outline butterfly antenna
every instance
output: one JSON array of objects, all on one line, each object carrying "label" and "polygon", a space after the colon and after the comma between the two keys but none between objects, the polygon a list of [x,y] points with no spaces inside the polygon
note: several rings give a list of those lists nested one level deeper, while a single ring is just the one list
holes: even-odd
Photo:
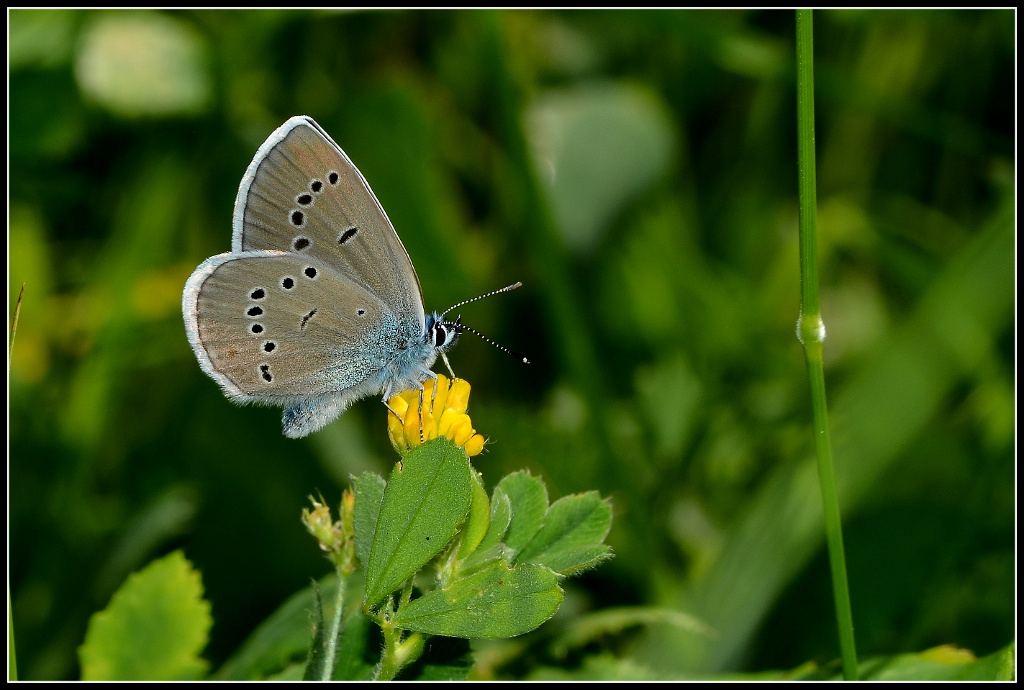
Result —
[{"label": "butterfly antenna", "polygon": [[516,289],[522,286],[521,281],[505,287],[468,300],[463,301],[449,308],[440,314],[440,318],[443,318],[446,314],[459,307],[469,303],[502,293]]},{"label": "butterfly antenna", "polygon": [[[454,321],[445,321],[441,323],[447,326],[451,326],[458,331],[466,330],[476,335],[488,343],[523,363],[528,364],[530,363],[526,357],[513,351],[506,347],[498,343],[474,329],[461,323],[461,316]],[[518,284],[496,291],[496,293],[516,288],[521,284]],[[485,294],[483,297],[489,296]]]}]

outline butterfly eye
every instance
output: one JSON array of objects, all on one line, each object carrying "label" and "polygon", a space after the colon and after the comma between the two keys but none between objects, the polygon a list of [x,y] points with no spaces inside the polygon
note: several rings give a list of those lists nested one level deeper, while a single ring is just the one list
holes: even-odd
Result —
[{"label": "butterfly eye", "polygon": [[434,328],[434,347],[438,348],[444,345],[447,339],[447,333],[445,328],[441,324],[436,324]]}]

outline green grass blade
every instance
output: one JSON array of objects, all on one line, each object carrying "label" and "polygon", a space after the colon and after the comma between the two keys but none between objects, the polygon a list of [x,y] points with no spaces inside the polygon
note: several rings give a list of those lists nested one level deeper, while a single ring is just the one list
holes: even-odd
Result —
[{"label": "green grass blade", "polygon": [[858,674],[852,617],[841,528],[841,521],[828,424],[822,352],[825,330],[819,307],[817,259],[813,52],[812,10],[797,10],[797,86],[800,254],[801,278],[801,309],[796,333],[804,346],[811,387],[814,434],[822,497],[844,677],[849,680],[857,680]]}]

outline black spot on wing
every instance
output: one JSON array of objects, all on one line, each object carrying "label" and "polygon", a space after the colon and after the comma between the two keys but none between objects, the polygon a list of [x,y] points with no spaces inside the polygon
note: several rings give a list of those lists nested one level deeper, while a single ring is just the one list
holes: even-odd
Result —
[{"label": "black spot on wing", "polygon": [[338,238],[338,243],[343,245],[350,241],[357,235],[359,231],[357,227],[351,226],[340,234]]},{"label": "black spot on wing", "polygon": [[318,310],[314,308],[305,315],[303,317],[300,324],[300,330],[304,330],[310,320],[314,317]]}]

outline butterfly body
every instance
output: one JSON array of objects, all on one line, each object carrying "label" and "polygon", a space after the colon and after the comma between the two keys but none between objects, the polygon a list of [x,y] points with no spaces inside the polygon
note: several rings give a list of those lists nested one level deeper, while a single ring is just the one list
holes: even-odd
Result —
[{"label": "butterfly body", "polygon": [[336,418],[355,400],[378,393],[386,400],[405,389],[422,388],[438,355],[454,345],[459,333],[458,323],[443,322],[439,314],[425,314],[418,278],[404,246],[364,178],[340,148],[310,117],[293,117],[276,130],[258,150],[241,183],[235,206],[231,252],[208,258],[193,273],[184,287],[182,305],[187,336],[202,369],[236,402],[284,406],[284,435],[298,438],[318,430]]}]

